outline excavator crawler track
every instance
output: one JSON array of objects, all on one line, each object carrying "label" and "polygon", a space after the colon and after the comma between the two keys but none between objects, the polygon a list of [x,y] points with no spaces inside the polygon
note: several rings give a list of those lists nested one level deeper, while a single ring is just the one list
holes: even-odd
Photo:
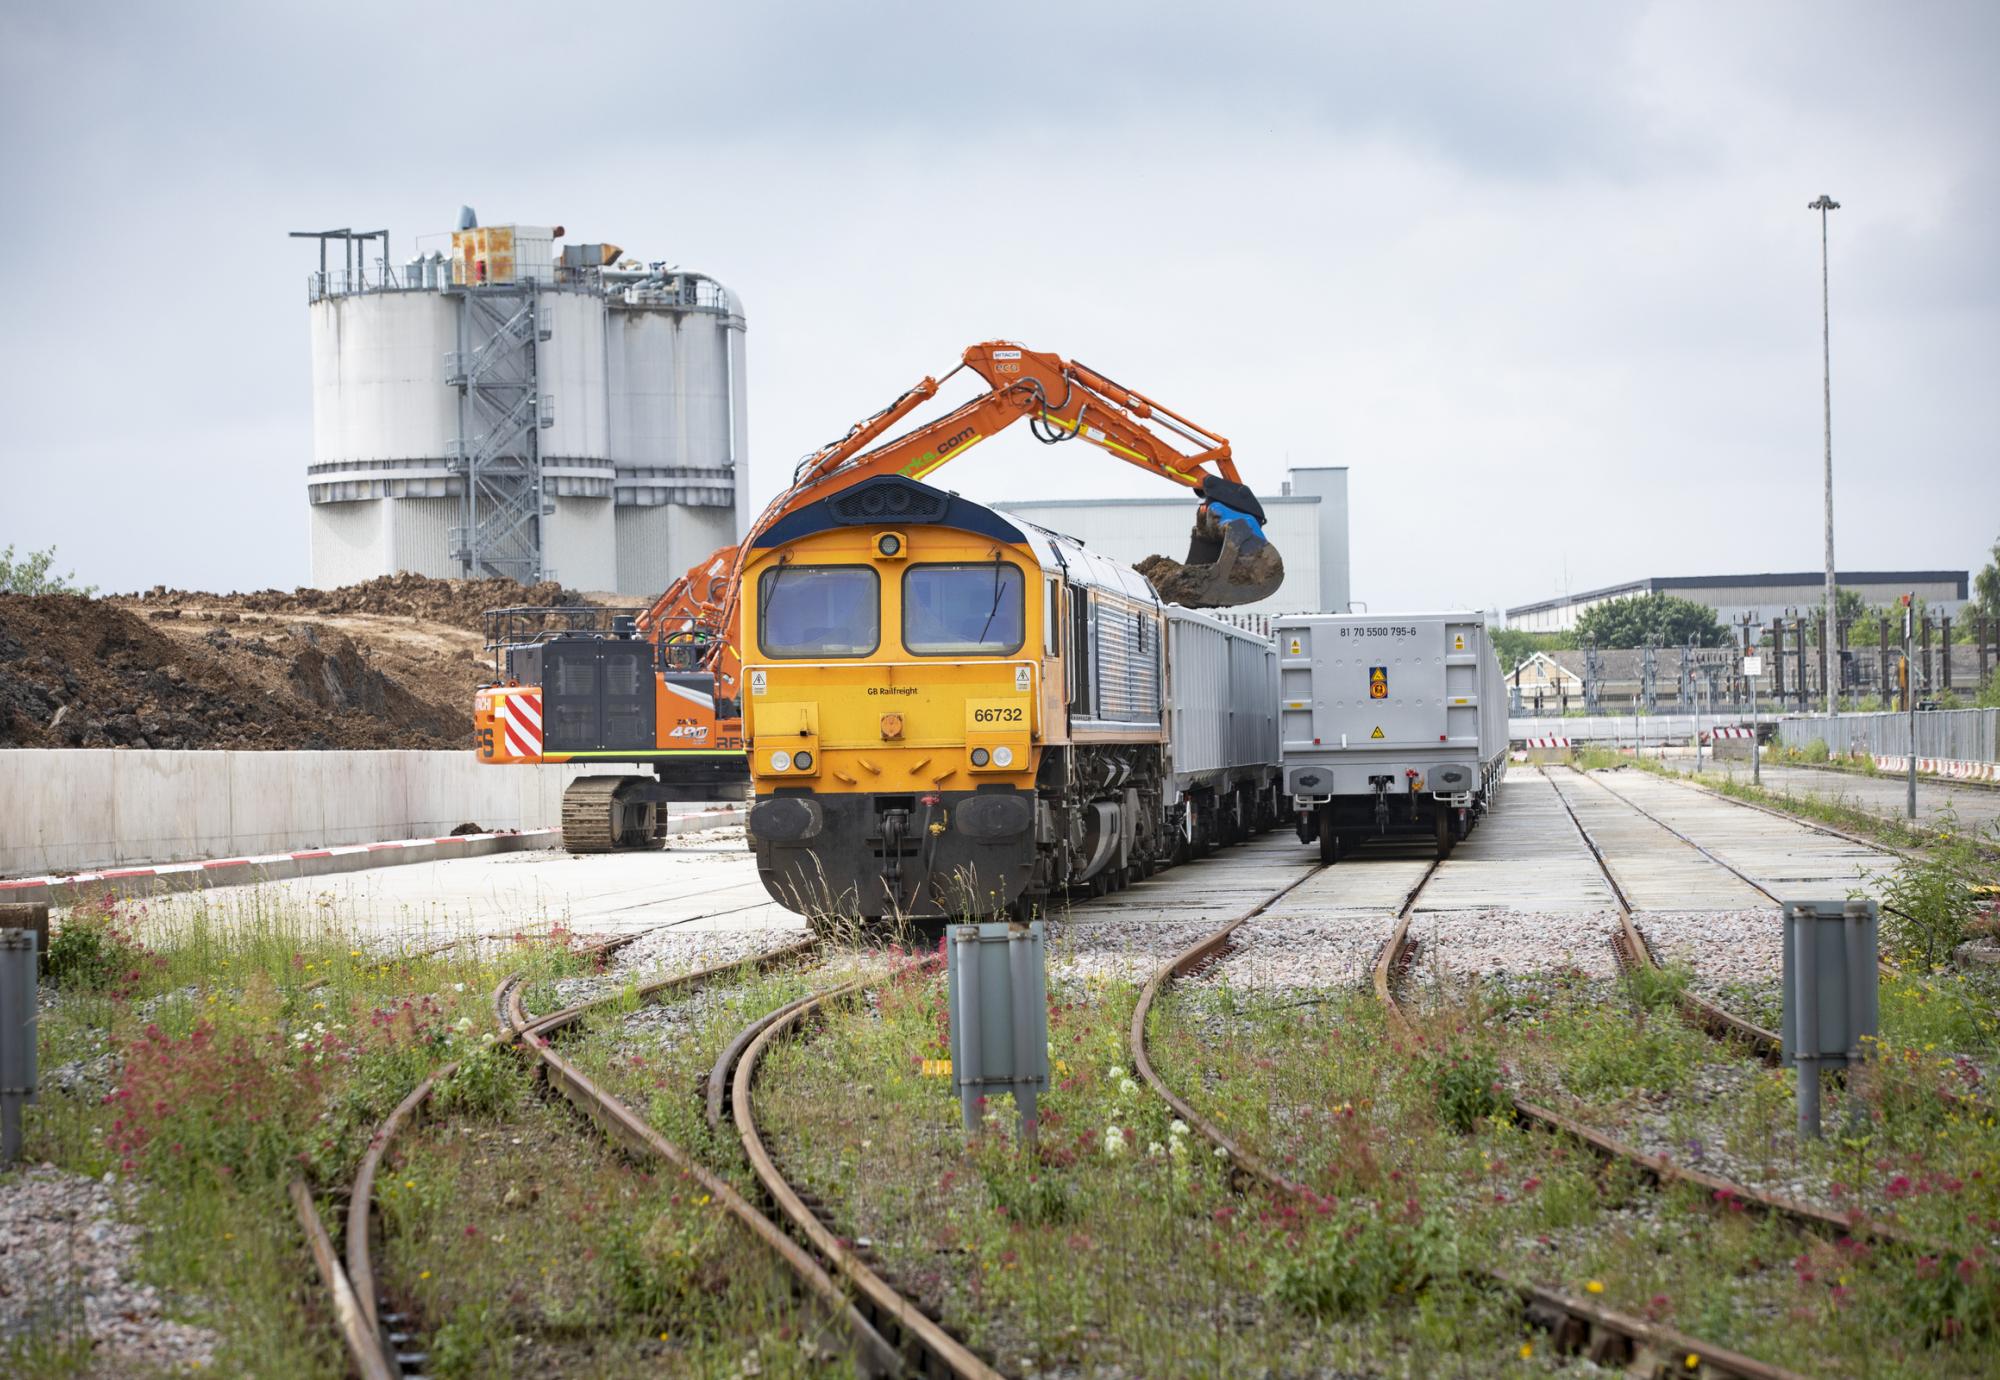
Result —
[{"label": "excavator crawler track", "polygon": [[651,783],[650,778],[633,776],[589,776],[577,778],[565,789],[562,806],[562,830],[565,850],[572,853],[602,853],[656,849],[664,846],[667,812],[663,804],[631,798]]}]

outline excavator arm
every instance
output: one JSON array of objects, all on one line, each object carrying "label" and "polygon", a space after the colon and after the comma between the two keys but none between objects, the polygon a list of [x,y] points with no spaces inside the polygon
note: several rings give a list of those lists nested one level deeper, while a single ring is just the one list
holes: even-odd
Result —
[{"label": "excavator arm", "polygon": [[[1253,493],[1240,480],[1227,438],[1080,363],[999,340],[970,346],[945,380],[926,377],[887,406],[799,463],[792,482],[751,525],[743,545],[720,550],[675,582],[639,620],[642,631],[691,642],[690,660],[714,667],[725,682],[718,691],[733,697],[737,657],[729,642],[745,555],[759,533],[826,491],[890,472],[920,480],[1007,427],[1025,419],[1038,440],[1054,445],[1081,439],[1127,462],[1202,494],[1188,562],[1153,557],[1139,567],[1165,598],[1199,608],[1251,603],[1278,589],[1283,565],[1258,528],[1265,516]],[[989,390],[935,419],[886,441],[879,439],[930,399],[958,369],[971,369]]]}]

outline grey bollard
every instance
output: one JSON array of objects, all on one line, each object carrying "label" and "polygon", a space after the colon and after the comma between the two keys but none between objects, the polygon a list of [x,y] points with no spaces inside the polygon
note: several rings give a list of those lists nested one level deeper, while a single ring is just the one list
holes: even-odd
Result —
[{"label": "grey bollard", "polygon": [[[1821,1076],[1826,1068],[1862,1063],[1867,1044],[1879,1031],[1878,906],[1873,900],[1783,902],[1783,1012],[1781,1038],[1783,1059],[1797,1066],[1797,1132],[1802,1140],[1821,1135]],[[1857,1102],[1850,1107],[1850,1118],[1859,1116]]]},{"label": "grey bollard", "polygon": [[0,1165],[12,1165],[20,1156],[23,1128],[23,1106],[34,1101],[37,1084],[37,934],[30,929],[0,929]]},{"label": "grey bollard", "polygon": [[1037,1098],[1048,1086],[1045,930],[1042,923],[999,922],[951,926],[947,938],[949,1024],[953,1081],[960,1100],[963,1126],[968,1135],[977,1135],[982,1122],[980,1101],[1002,1093],[1012,1094],[1019,1116],[1019,1135],[1024,1148],[1033,1148],[1038,1130]]}]

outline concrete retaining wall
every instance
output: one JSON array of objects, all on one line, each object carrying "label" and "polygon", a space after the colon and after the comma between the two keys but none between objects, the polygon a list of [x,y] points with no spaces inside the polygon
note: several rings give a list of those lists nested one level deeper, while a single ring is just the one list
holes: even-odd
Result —
[{"label": "concrete retaining wall", "polygon": [[0,750],[0,877],[440,836],[467,822],[492,831],[559,827],[561,791],[582,769],[480,766],[469,751],[155,751],[122,749]]}]

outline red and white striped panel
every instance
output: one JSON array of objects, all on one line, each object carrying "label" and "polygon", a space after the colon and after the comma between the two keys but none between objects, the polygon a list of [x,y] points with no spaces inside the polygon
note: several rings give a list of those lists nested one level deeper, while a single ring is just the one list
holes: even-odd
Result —
[{"label": "red and white striped panel", "polygon": [[1530,738],[1525,740],[1525,745],[1529,748],[1558,749],[1568,749],[1572,747],[1572,739],[1550,737],[1548,738]]},{"label": "red and white striped panel", "polygon": [[1710,731],[1712,739],[1748,739],[1754,736],[1754,731],[1746,727],[1717,727]]},{"label": "red and white striped panel", "polygon": [[542,722],[542,693],[538,690],[524,690],[510,693],[497,697],[495,712],[503,731],[508,753],[520,757],[539,757],[542,752],[543,735]]},{"label": "red and white striped panel", "polygon": [[[1919,773],[1939,776],[1952,779],[2000,782],[2000,763],[1958,759],[1919,757],[1916,762]],[[1906,772],[1909,764],[1908,756],[1877,755],[1874,760],[1879,771]]]}]

